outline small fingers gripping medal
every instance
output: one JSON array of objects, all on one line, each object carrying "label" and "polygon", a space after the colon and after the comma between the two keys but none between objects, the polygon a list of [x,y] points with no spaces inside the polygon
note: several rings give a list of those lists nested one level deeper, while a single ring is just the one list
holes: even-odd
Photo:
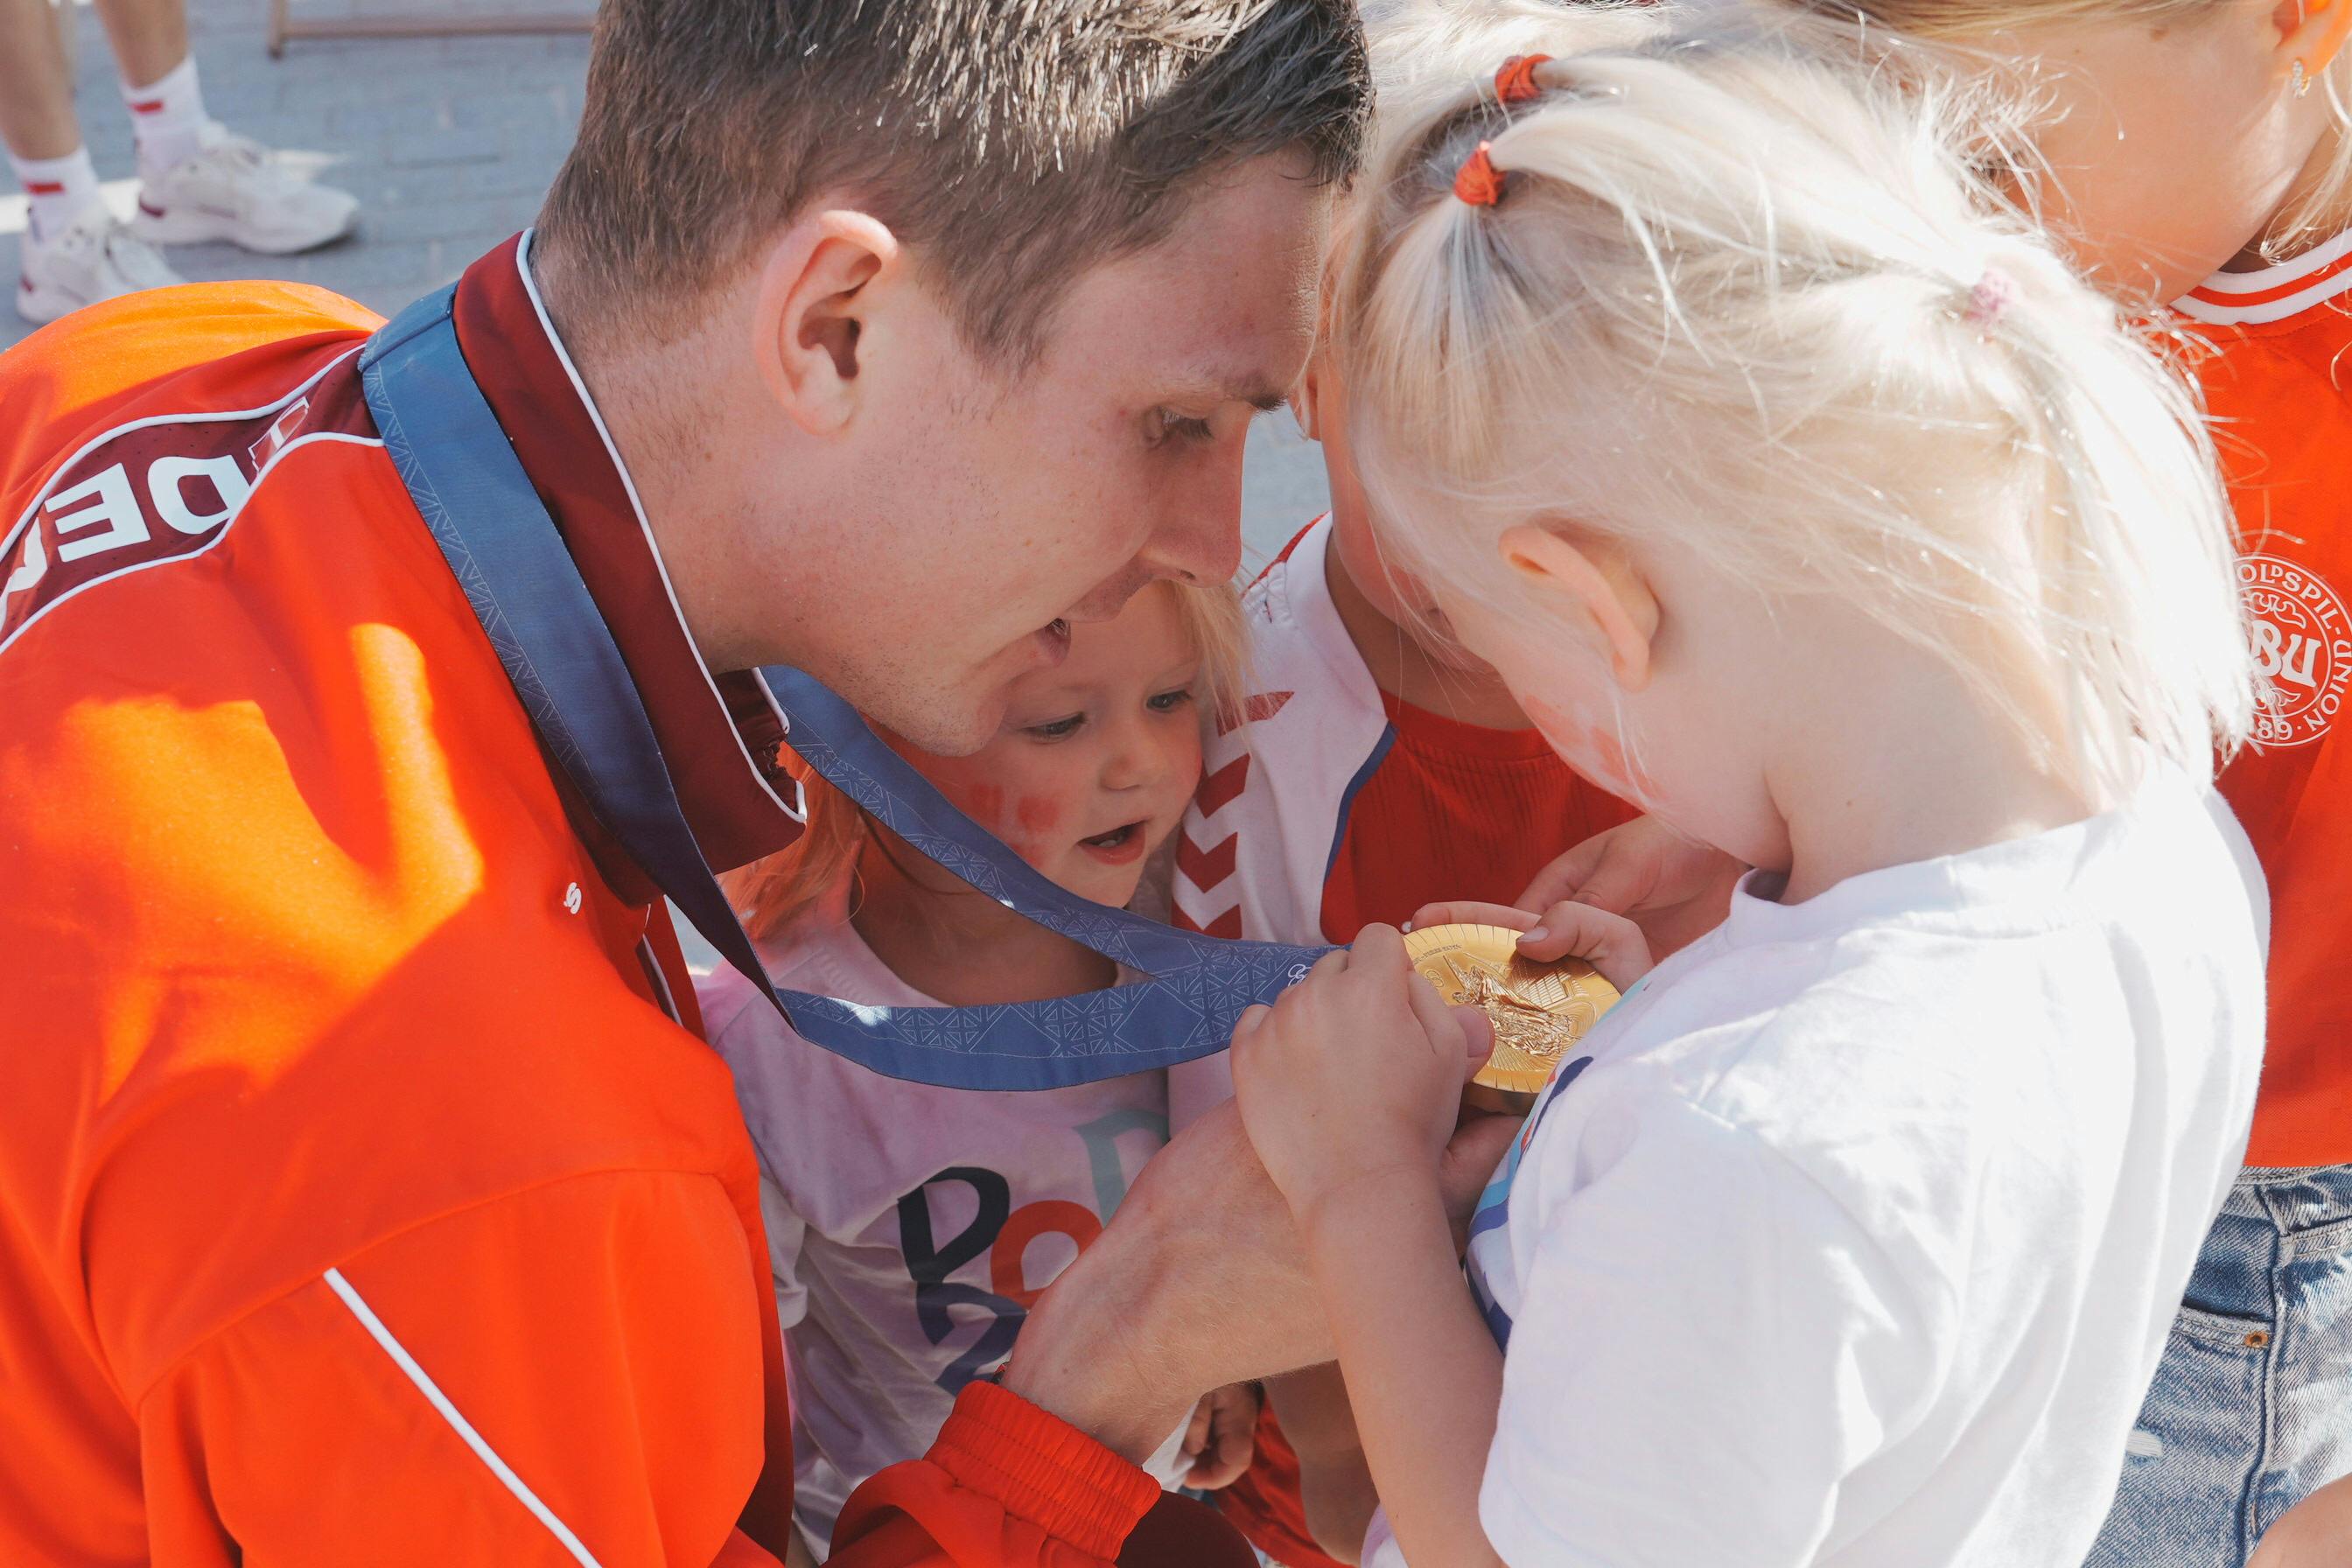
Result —
[{"label": "small fingers gripping medal", "polygon": [[1573,1046],[1619,998],[1619,992],[1589,964],[1575,959],[1547,963],[1528,959],[1517,952],[1518,932],[1503,927],[1479,924],[1450,924],[1412,931],[1403,938],[1409,958],[1448,1004],[1480,1006],[1494,1026],[1493,1053],[1465,1091],[1465,1104],[1477,1110],[1524,1113]]}]

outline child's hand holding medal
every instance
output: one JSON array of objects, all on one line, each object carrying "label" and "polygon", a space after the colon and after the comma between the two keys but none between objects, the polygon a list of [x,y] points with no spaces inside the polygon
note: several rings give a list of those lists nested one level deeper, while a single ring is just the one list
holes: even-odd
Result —
[{"label": "child's hand holding medal", "polygon": [[1414,972],[1402,935],[1391,927],[1367,927],[1352,947],[1328,954],[1271,1007],[1251,1007],[1236,1026],[1231,1055],[1237,1100],[1250,1140],[1304,1232],[1325,1196],[1367,1179],[1403,1173],[1433,1183],[1439,1159],[1456,1129],[1462,1087],[1487,1058],[1495,1036],[1483,1013],[1446,1005],[1432,984]]},{"label": "child's hand holding medal", "polygon": [[1484,1011],[1495,1032],[1494,1051],[1464,1091],[1464,1105],[1474,1111],[1524,1114],[1571,1048],[1652,965],[1646,940],[1634,921],[1580,902],[1560,902],[1541,917],[1506,905],[1460,902],[1424,906],[1410,922],[1404,946],[1418,970],[1449,1004]]},{"label": "child's hand holding medal", "polygon": [[1435,1172],[1465,1110],[1522,1114],[1576,1040],[1652,965],[1645,939],[1633,921],[1580,903],[1559,903],[1541,917],[1503,906],[1465,902],[1425,907],[1406,936],[1387,926],[1367,927],[1352,948],[1329,953],[1272,1006],[1251,1008],[1236,1026],[1232,1052],[1236,1096],[1252,1143],[1304,1227],[1325,1194],[1396,1172]]}]

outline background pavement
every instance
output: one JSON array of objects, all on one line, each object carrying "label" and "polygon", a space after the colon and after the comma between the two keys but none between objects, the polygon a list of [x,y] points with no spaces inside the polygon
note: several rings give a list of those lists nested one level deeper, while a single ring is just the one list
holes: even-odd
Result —
[{"label": "background pavement", "polygon": [[[268,276],[320,284],[385,313],[454,279],[471,259],[530,222],[574,133],[589,47],[585,37],[291,42],[279,61],[265,53],[266,0],[189,0],[191,32],[208,110],[234,129],[297,157],[327,182],[352,190],[364,204],[357,237],[302,257],[260,258],[221,245],[173,248],[166,258],[191,280]],[[1245,477],[1244,536],[1252,568],[1327,503],[1319,458],[1285,413],[1263,417],[1253,435]],[[85,134],[110,197],[127,216],[135,196],[130,132],[102,30],[93,11],[77,5],[78,100]],[[0,259],[13,271],[14,246],[25,225],[25,199],[12,189],[0,197]],[[297,16],[348,15],[352,0],[297,0]],[[0,307],[0,349],[31,331],[12,310]],[[577,5],[580,0],[494,0],[501,5]],[[366,0],[369,12],[397,11],[411,0]]]}]

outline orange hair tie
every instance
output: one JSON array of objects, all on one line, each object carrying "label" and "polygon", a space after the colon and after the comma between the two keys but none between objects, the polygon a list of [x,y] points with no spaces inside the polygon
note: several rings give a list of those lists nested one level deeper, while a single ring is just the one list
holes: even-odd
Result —
[{"label": "orange hair tie", "polygon": [[1505,176],[1491,163],[1490,143],[1482,141],[1458,171],[1453,185],[1454,195],[1469,205],[1492,207],[1498,204],[1503,193]]},{"label": "orange hair tie", "polygon": [[1539,66],[1554,58],[1543,53],[1510,57],[1497,71],[1495,79],[1495,89],[1500,104],[1509,106],[1538,98],[1543,89],[1534,74]]}]

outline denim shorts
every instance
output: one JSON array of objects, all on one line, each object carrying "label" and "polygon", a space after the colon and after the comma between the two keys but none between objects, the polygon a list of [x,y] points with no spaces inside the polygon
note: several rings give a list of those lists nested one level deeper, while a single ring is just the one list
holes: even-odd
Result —
[{"label": "denim shorts", "polygon": [[2198,1258],[2187,1295],[2129,1445],[2117,1496],[2087,1568],[2242,1568],[2265,1529],[2315,1488],[2352,1470],[2352,1165],[2288,1169],[2249,1168],[2236,1183]]}]

